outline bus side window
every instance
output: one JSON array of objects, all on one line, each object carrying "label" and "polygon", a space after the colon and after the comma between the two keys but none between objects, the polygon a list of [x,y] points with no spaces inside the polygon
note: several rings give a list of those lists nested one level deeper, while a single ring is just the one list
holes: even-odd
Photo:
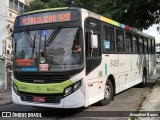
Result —
[{"label": "bus side window", "polygon": [[131,50],[132,46],[131,48],[132,42],[132,34],[128,32],[126,32],[125,35],[125,40],[126,48],[126,52],[131,52]]},{"label": "bus side window", "polygon": [[102,46],[105,52],[114,52],[115,50],[115,45],[114,32],[114,28],[106,26],[104,26],[104,30],[103,33],[104,31],[103,36],[104,34],[103,46]]},{"label": "bus side window", "polygon": [[151,39],[148,39],[148,53],[151,53]]},{"label": "bus side window", "polygon": [[133,53],[137,53],[138,51],[138,36],[137,35],[133,35],[132,42],[132,51]]},{"label": "bus side window", "polygon": [[94,32],[94,35],[96,35],[98,40],[98,42],[97,40],[98,44],[97,48],[92,48],[91,45],[91,37],[92,33],[87,31],[85,35],[86,43],[86,56],[87,58],[92,57],[97,57],[101,56],[101,52],[100,41],[100,34],[96,34]]},{"label": "bus side window", "polygon": [[98,44],[97,48],[92,48],[92,53],[93,51],[92,56],[93,57],[100,57],[101,56],[101,52],[100,41],[100,34],[93,34],[96,36],[97,40],[97,46]]},{"label": "bus side window", "polygon": [[144,40],[144,53],[148,53],[148,45],[146,37]]},{"label": "bus side window", "polygon": [[144,52],[143,49],[144,51],[143,46],[143,39],[144,38],[140,37],[139,42],[139,53],[144,53]]},{"label": "bus side window", "polygon": [[151,42],[152,40],[152,53],[155,53],[155,42],[152,38]]},{"label": "bus side window", "polygon": [[119,52],[124,52],[125,49],[124,44],[124,32],[122,30],[116,29],[116,51]]},{"label": "bus side window", "polygon": [[90,46],[91,40],[91,34],[88,30],[85,34],[85,39],[86,47],[85,48],[86,58],[90,57],[90,56],[91,52],[90,54],[91,50],[91,44]]}]

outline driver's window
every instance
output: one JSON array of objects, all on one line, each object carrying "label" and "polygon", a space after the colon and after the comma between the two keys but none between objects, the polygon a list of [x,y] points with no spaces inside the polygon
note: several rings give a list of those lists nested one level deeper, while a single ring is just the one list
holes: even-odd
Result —
[{"label": "driver's window", "polygon": [[[100,57],[101,53],[100,42],[100,34],[96,33],[94,33],[87,31],[85,36],[86,40],[86,57]],[[96,47],[92,47],[95,45],[92,45],[96,42],[92,40],[97,40],[97,46]],[[93,39],[93,38],[97,38],[98,39]]]},{"label": "driver's window", "polygon": [[90,57],[91,47],[91,43],[90,45],[91,41],[91,34],[88,30],[85,35],[85,38],[86,42],[85,40],[86,45],[85,50],[86,54],[86,58]]}]

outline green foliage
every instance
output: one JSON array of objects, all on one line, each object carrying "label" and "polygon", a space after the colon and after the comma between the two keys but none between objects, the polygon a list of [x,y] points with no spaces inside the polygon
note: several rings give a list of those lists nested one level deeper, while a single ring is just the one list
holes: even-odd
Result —
[{"label": "green foliage", "polygon": [[63,5],[65,4],[64,1],[60,0],[32,0],[30,3],[30,10],[38,10],[48,8],[52,8],[65,6]]},{"label": "green foliage", "polygon": [[[73,5],[79,7],[95,12],[104,16],[112,19],[124,24],[129,25],[129,26],[138,28],[139,30],[146,29],[152,25],[152,24],[159,23],[159,13],[160,7],[156,2],[156,0],[113,0],[74,0],[75,4]],[[47,8],[63,7],[70,6],[69,3],[71,3],[72,0],[32,0],[30,3],[30,10],[37,10]]]},{"label": "green foliage", "polygon": [[45,7],[45,5],[42,1],[38,0],[33,0],[31,1],[30,2],[30,10],[35,10],[44,9]]}]

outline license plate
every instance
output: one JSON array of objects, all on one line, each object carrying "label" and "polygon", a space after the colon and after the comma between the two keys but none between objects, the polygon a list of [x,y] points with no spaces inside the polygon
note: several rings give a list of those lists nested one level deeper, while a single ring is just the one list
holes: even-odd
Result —
[{"label": "license plate", "polygon": [[46,100],[46,98],[44,97],[38,97],[34,96],[33,98],[33,102],[45,102]]},{"label": "license plate", "polygon": [[48,66],[49,68],[48,64],[39,64],[39,71],[48,71]]}]

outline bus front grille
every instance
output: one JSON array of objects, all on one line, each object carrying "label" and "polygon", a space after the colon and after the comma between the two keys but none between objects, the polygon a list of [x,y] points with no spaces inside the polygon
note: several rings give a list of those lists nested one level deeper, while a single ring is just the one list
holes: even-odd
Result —
[{"label": "bus front grille", "polygon": [[50,83],[60,83],[65,81],[69,79],[68,77],[60,75],[15,75],[15,78],[19,81],[29,83],[35,83],[39,84]]},{"label": "bus front grille", "polygon": [[60,103],[60,99],[61,100],[63,95],[61,94],[54,94],[56,95],[52,94],[47,95],[41,94],[36,94],[28,93],[20,92],[19,95],[22,101],[30,102],[34,102],[33,97],[45,97],[45,102],[43,103],[57,103],[55,104]]}]

